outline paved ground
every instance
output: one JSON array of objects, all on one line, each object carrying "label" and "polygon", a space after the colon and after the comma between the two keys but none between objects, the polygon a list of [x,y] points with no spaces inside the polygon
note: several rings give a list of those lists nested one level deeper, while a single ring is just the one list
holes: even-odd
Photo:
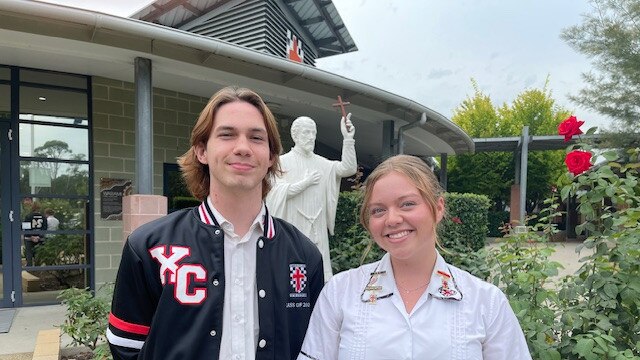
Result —
[{"label": "paved ground", "polygon": [[[550,243],[554,247],[556,251],[550,258],[550,260],[558,262],[564,266],[564,269],[559,269],[559,273],[557,277],[560,278],[564,276],[574,274],[581,266],[579,259],[592,253],[592,250],[584,249],[580,253],[576,253],[576,245],[583,243],[580,241],[566,241],[568,242]],[[500,245],[498,243],[493,243],[489,245],[491,247]]]},{"label": "paved ground", "polygon": [[[63,323],[65,316],[65,308],[61,305],[52,305],[48,306],[26,307],[18,309],[9,333],[0,334],[0,360],[16,360],[31,359],[32,353],[35,346],[35,341],[38,331],[44,329],[50,329]],[[578,269],[580,265],[578,261],[580,257],[585,256],[585,251],[581,254],[576,254],[575,249],[579,242],[568,242],[564,243],[554,243],[556,251],[552,257],[552,259],[561,263],[565,267],[558,276],[574,273]],[[64,346],[70,344],[70,339],[65,335],[63,335],[62,344]],[[495,244],[489,246],[495,246]]]},{"label": "paved ground", "polygon": [[12,354],[29,353],[34,350],[36,337],[39,330],[50,329],[63,323],[65,316],[65,308],[61,305],[51,305],[49,306],[42,306],[18,308],[11,327],[9,333],[0,334],[0,360],[11,359],[21,359],[21,357],[11,358],[5,358],[1,355]]}]

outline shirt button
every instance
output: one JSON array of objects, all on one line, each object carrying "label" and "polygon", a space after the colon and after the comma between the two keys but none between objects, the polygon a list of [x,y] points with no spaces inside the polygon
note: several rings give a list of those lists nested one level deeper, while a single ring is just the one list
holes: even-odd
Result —
[{"label": "shirt button", "polygon": [[214,231],[215,235],[219,235],[220,234],[220,230],[218,229],[217,229]]},{"label": "shirt button", "polygon": [[242,283],[242,282],[240,278],[236,278],[234,281],[234,284],[237,285],[241,285]]},{"label": "shirt button", "polygon": [[266,295],[266,294],[265,290],[261,289],[262,290],[259,290],[258,294],[260,298],[264,298]]},{"label": "shirt button", "polygon": [[264,242],[261,238],[258,242],[258,247],[262,249],[264,246]]},{"label": "shirt button", "polygon": [[211,330],[210,332],[210,336],[215,337],[217,333],[215,330]]},{"label": "shirt button", "polygon": [[234,318],[236,322],[241,322],[242,318],[240,315],[235,315]]},{"label": "shirt button", "polygon": [[217,279],[213,279],[212,283],[214,286],[218,286],[219,284],[219,280]]},{"label": "shirt button", "polygon": [[262,339],[258,342],[260,343],[258,344],[260,348],[264,348],[266,345],[266,340]]}]

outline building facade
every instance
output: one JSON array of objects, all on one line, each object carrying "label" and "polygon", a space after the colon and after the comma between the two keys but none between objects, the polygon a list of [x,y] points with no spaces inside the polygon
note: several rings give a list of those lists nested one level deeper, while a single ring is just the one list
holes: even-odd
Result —
[{"label": "building facade", "polygon": [[[0,192],[1,240],[0,307],[14,307],[56,302],[59,291],[70,286],[96,288],[115,279],[126,227],[121,219],[123,194],[167,195],[165,212],[184,203],[175,159],[187,150],[190,130],[209,97],[227,84],[248,87],[260,93],[276,115],[287,151],[290,146],[289,127],[293,118],[302,115],[312,116],[318,124],[318,152],[336,159],[341,148],[337,138],[339,113],[331,106],[338,94],[350,103],[357,128],[357,154],[362,167],[370,168],[395,151],[399,129],[424,117],[428,120],[404,134],[405,152],[425,156],[473,152],[473,141],[448,119],[424,106],[385,91],[314,68],[314,58],[357,50],[330,1],[159,1],[128,19],[87,11],[31,1],[6,0],[0,3]],[[59,225],[42,228],[51,209]],[[148,191],[139,192],[141,174],[150,178]],[[138,138],[145,125],[150,129],[148,144]],[[146,74],[139,74],[137,65],[141,60],[151,66]],[[261,29],[243,36],[242,30]],[[149,103],[141,101],[145,94],[151,97]],[[140,165],[150,165],[147,174]]]}]

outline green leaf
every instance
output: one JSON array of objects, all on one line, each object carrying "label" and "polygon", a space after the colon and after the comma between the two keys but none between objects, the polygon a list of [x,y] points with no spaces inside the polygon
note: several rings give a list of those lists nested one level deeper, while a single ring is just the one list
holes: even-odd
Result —
[{"label": "green leaf", "polygon": [[619,156],[617,151],[615,150],[609,150],[611,151],[607,151],[599,155],[602,156],[608,161],[612,161],[618,159]]},{"label": "green leaf", "polygon": [[604,291],[606,295],[613,299],[614,299],[617,297],[618,293],[618,289],[616,285],[609,283],[604,285]]},{"label": "green leaf", "polygon": [[597,316],[596,315],[595,311],[588,309],[586,309],[580,313],[581,316],[587,319],[593,319]]},{"label": "green leaf", "polygon": [[573,353],[583,357],[587,357],[590,355],[592,355],[592,351],[595,343],[593,339],[589,339],[583,338],[578,340],[576,345],[573,351],[572,350]]}]

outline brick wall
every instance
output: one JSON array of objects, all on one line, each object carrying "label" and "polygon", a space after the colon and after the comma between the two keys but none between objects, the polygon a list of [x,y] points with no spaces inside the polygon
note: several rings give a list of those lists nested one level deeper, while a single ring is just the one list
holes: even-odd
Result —
[{"label": "brick wall", "polygon": [[[100,190],[99,186],[101,177],[130,179],[135,182],[135,149],[134,84],[105,78],[93,77],[93,139],[94,163],[95,255],[96,285],[114,280],[120,260],[123,241],[123,221],[106,221],[100,219]],[[163,163],[176,163],[176,157],[181,156],[188,148],[190,131],[208,99],[156,88],[153,95],[154,171],[154,194],[162,195],[163,180],[162,175]]]}]

